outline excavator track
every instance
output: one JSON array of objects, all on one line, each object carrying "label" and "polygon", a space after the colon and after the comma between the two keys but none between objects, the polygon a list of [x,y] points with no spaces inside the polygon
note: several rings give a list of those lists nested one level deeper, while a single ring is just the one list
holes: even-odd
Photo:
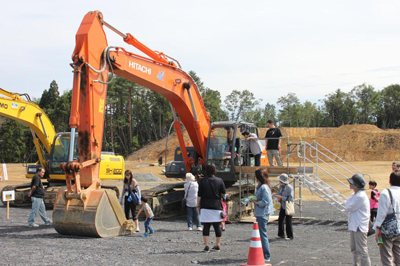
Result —
[{"label": "excavator track", "polygon": [[[25,183],[23,184],[17,185],[13,185],[5,186],[2,191],[15,191],[15,199],[14,201],[10,201],[10,206],[15,207],[24,207],[31,206],[31,201],[29,197],[28,198],[28,194],[30,190],[30,183]],[[3,204],[6,204],[3,200],[2,201]]]}]

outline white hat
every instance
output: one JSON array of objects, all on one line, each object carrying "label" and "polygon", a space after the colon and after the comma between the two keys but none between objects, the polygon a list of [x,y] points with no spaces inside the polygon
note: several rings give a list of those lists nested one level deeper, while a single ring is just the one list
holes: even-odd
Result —
[{"label": "white hat", "polygon": [[187,173],[186,176],[186,180],[187,182],[192,181],[196,180],[195,179],[194,175],[190,173]]},{"label": "white hat", "polygon": [[278,179],[279,179],[279,181],[285,184],[289,184],[289,180],[288,175],[283,173],[283,174],[280,175]]}]

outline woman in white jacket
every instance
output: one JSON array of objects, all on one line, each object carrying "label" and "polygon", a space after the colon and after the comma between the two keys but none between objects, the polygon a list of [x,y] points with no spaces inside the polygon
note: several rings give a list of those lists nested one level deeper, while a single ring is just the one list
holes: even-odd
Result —
[{"label": "woman in white jacket", "polygon": [[354,192],[348,199],[345,204],[345,208],[348,213],[348,229],[350,232],[350,245],[351,251],[353,255],[354,265],[369,266],[371,265],[370,258],[368,253],[368,249],[367,236],[369,224],[370,216],[370,206],[368,197],[365,192],[365,188],[366,182],[364,178],[359,174],[355,174],[351,178],[347,179],[350,185],[350,187]]},{"label": "woman in white jacket", "polygon": [[[396,216],[397,222],[397,226],[400,227],[400,171],[395,171],[390,174],[389,182],[391,186],[387,189],[383,190],[380,195],[377,216],[375,221],[374,228],[376,231],[376,241],[380,235],[382,238],[383,245],[379,246],[381,261],[384,266],[400,265],[400,236],[394,237],[393,239],[389,239],[385,238],[385,236],[381,234],[381,227],[387,215],[392,214],[394,209]],[[390,200],[389,189],[392,196],[392,200]]]},{"label": "woman in white jacket", "polygon": [[186,200],[187,214],[187,222],[189,231],[193,230],[193,223],[195,223],[199,231],[202,231],[201,223],[200,223],[198,214],[197,209],[198,185],[197,181],[195,179],[194,175],[190,173],[186,173],[186,182],[184,185],[185,192],[184,196]]}]

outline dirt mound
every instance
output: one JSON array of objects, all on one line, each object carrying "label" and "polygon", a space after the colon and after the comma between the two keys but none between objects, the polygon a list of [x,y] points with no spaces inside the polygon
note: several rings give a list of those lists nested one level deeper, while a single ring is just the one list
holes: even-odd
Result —
[{"label": "dirt mound", "polygon": [[349,134],[354,132],[357,134],[361,134],[366,133],[370,134],[385,133],[385,131],[381,129],[374,125],[363,124],[359,125],[343,125],[330,132],[327,137],[336,138],[337,138],[341,136],[345,136]]},{"label": "dirt mound", "polygon": [[[152,161],[156,162],[161,155],[163,158],[163,163],[165,162],[165,158],[166,138],[161,140],[156,141],[145,146],[139,150],[128,156],[127,161]],[[168,139],[167,156],[167,161],[172,161],[174,157],[175,148],[179,147],[179,142],[175,132],[170,135]],[[191,143],[190,139],[188,135],[185,130],[185,132],[183,132],[185,143]]]},{"label": "dirt mound", "polygon": [[[315,141],[337,155],[347,161],[388,161],[399,160],[400,156],[400,130],[397,129],[383,130],[373,125],[344,125],[338,128],[281,128],[282,134],[284,138],[282,141],[282,154],[286,154],[288,138],[291,143],[296,143],[302,140],[310,143]],[[128,161],[142,160],[149,161],[157,161],[158,157],[162,154],[164,162],[164,154],[166,140],[165,139],[149,144],[128,157]],[[173,160],[174,150],[180,145],[175,133],[169,137],[168,144],[167,161]],[[264,138],[267,128],[258,128],[260,138]],[[186,143],[190,142],[189,135],[184,133]]]}]

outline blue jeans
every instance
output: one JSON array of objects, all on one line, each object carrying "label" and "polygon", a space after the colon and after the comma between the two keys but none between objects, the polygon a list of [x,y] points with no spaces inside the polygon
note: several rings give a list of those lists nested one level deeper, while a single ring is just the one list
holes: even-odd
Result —
[{"label": "blue jeans", "polygon": [[193,226],[193,219],[194,217],[194,222],[197,226],[197,228],[201,227],[201,224],[199,220],[199,216],[196,207],[187,207],[187,223],[189,228],[192,228]]},{"label": "blue jeans", "polygon": [[265,260],[269,260],[270,258],[270,250],[269,241],[267,237],[267,225],[269,217],[269,215],[266,216],[256,217],[256,220],[258,224],[261,241]]},{"label": "blue jeans", "polygon": [[261,164],[261,152],[260,154],[254,155],[255,161],[255,166],[260,166]]},{"label": "blue jeans", "polygon": [[41,198],[31,197],[32,205],[32,209],[29,215],[28,220],[28,225],[33,225],[35,221],[34,220],[36,217],[38,212],[44,222],[51,222],[51,219],[47,217],[46,211],[44,203],[43,198]]},{"label": "blue jeans", "polygon": [[145,223],[144,221],[145,233],[149,233],[154,230],[150,227],[150,224],[152,221],[154,217],[150,218],[146,218]]}]

